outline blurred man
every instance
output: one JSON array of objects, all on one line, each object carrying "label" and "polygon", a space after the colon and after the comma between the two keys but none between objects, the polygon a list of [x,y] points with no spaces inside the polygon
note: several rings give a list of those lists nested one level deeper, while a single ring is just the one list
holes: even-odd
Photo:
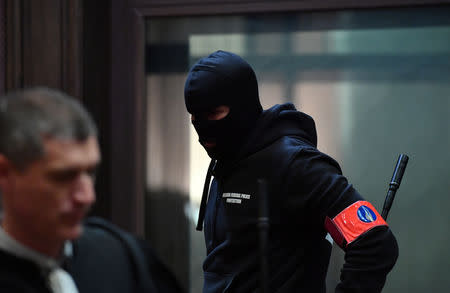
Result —
[{"label": "blurred man", "polygon": [[99,292],[177,292],[179,288],[175,279],[155,257],[149,247],[143,242],[101,219],[93,219],[83,224],[84,218],[95,200],[94,183],[96,170],[101,158],[97,138],[97,129],[92,119],[83,107],[74,99],[58,91],[45,88],[33,88],[12,93],[0,99],[0,186],[3,210],[0,232],[0,292],[49,292],[54,293]]},{"label": "blurred man", "polygon": [[[345,263],[335,292],[380,292],[384,285],[386,276],[396,262],[398,251],[396,240],[386,223],[370,203],[364,200],[343,175],[337,161],[317,150],[317,140],[314,120],[304,113],[297,111],[292,104],[276,105],[263,111],[259,99],[257,79],[253,70],[247,62],[233,53],[217,51],[197,62],[190,70],[185,85],[185,102],[193,124],[199,136],[199,141],[212,159],[205,184],[197,229],[204,229],[207,255],[203,265],[204,273],[204,292],[265,292],[325,292],[325,281],[331,250],[330,235],[345,252]],[[261,221],[259,205],[261,201],[260,179],[267,183],[269,219],[270,228],[267,239],[268,246],[267,254],[259,252],[260,240],[265,243],[264,238],[259,239],[258,224],[263,227],[267,222]],[[208,193],[210,176],[214,177]],[[259,269],[266,263],[266,269]],[[259,274],[267,270],[268,274]]]}]

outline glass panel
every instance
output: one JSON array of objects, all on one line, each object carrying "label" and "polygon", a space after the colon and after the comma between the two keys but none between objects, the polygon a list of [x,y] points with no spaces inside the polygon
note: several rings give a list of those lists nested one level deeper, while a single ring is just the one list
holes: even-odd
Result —
[{"label": "glass panel", "polygon": [[[450,279],[443,275],[449,266],[450,226],[447,208],[450,204],[449,184],[450,164],[450,13],[449,7],[423,8],[345,11],[312,13],[172,18],[152,18],[147,21],[148,134],[148,160],[147,235],[159,253],[191,292],[201,292],[202,284],[201,266],[205,253],[202,233],[194,230],[203,183],[209,159],[199,144],[184,107],[183,88],[187,71],[196,60],[218,49],[228,50],[239,54],[253,66],[258,77],[263,108],[267,108],[276,103],[293,102],[297,108],[315,117],[319,139],[319,149],[331,155],[341,163],[344,173],[359,191],[380,210],[398,154],[405,153],[410,156],[410,161],[388,221],[400,244],[400,257],[387,282],[384,292],[410,292],[445,291],[450,288]],[[343,252],[334,247],[327,281],[328,291],[332,292],[339,279],[339,271],[343,261]]]}]

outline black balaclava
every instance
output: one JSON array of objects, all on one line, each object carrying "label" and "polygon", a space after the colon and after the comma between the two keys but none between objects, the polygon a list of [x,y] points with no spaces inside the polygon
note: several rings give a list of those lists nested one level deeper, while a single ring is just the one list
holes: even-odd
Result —
[{"label": "black balaclava", "polygon": [[[210,149],[205,148],[211,158],[221,160],[232,159],[243,145],[263,110],[259,100],[257,79],[253,70],[249,64],[236,54],[223,51],[216,51],[207,57],[200,59],[190,70],[185,85],[185,101],[188,112],[195,116],[195,120],[192,122],[199,136],[199,140],[202,145],[206,141],[215,142],[216,146]],[[218,120],[210,120],[199,114],[222,105],[230,106],[230,111],[225,118]]]}]

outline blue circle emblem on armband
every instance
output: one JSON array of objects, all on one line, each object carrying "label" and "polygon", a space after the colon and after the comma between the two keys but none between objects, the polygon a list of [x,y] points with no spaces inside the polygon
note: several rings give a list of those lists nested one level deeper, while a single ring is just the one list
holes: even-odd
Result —
[{"label": "blue circle emblem on armband", "polygon": [[358,218],[363,222],[368,223],[375,221],[377,218],[377,217],[374,211],[373,211],[368,207],[364,205],[363,205],[359,207],[357,211]]}]

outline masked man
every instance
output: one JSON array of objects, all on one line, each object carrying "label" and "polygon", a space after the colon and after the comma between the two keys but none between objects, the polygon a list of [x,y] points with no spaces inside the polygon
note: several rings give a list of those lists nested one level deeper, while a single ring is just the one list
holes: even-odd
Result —
[{"label": "masked man", "polygon": [[[190,70],[185,85],[185,102],[193,124],[199,136],[199,141],[212,159],[205,184],[197,229],[204,229],[207,256],[203,264],[204,274],[204,292],[251,292],[264,289],[270,292],[325,292],[325,281],[332,244],[327,239],[329,233],[345,253],[345,263],[341,272],[341,282],[337,285],[336,292],[380,292],[384,285],[386,276],[396,262],[398,251],[396,240],[388,226],[372,205],[363,199],[342,174],[340,167],[334,159],[316,149],[317,139],[314,121],[310,116],[298,111],[290,103],[279,105],[263,110],[259,100],[257,79],[250,65],[240,57],[230,52],[218,51],[198,61]],[[265,180],[267,187],[270,229],[268,235],[268,288],[260,288],[260,261],[258,237],[258,205],[261,200],[257,182],[261,179]],[[213,180],[209,189],[209,180],[213,176]]]}]

